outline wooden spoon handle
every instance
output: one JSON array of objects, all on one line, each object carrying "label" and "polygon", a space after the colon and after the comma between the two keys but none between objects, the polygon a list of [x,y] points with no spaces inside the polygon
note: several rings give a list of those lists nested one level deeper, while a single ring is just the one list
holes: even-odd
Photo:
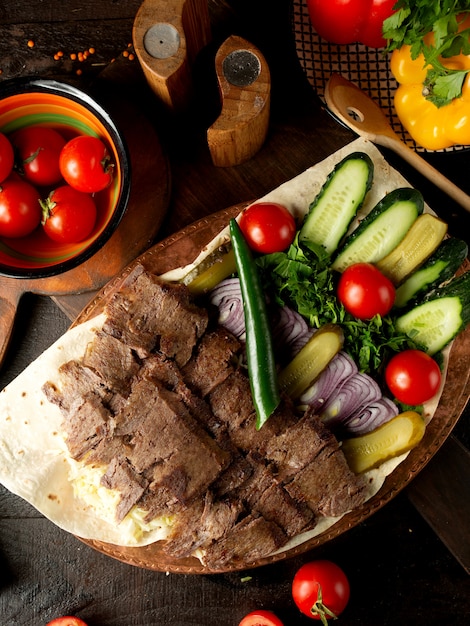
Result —
[{"label": "wooden spoon handle", "polygon": [[23,292],[11,285],[0,283],[0,290],[1,294],[0,299],[0,368],[3,363],[10,343],[19,300]]},{"label": "wooden spoon handle", "polygon": [[396,136],[377,136],[376,142],[394,151],[424,176],[443,191],[466,210],[470,212],[470,196],[461,189],[431,165],[415,151],[409,147]]}]

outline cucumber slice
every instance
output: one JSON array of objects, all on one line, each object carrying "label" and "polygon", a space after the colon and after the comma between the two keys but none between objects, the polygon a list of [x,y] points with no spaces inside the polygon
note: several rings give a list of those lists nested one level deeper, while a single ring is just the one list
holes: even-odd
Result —
[{"label": "cucumber slice", "polygon": [[444,286],[431,294],[423,303],[400,316],[395,321],[395,326],[398,331],[406,334],[416,342],[423,346],[428,353],[432,355],[443,349],[462,330],[470,323],[470,271],[466,273],[452,280]]},{"label": "cucumber slice", "polygon": [[403,239],[411,226],[424,209],[424,200],[420,192],[411,188],[399,188],[387,194],[360,223],[357,227],[346,239],[339,250],[332,265],[333,269],[342,272],[350,265],[361,262],[370,263],[375,263],[390,253]]},{"label": "cucumber slice", "polygon": [[315,199],[310,206],[309,210],[299,234],[299,243],[318,245],[323,246],[330,256],[337,249],[338,245],[363,202],[372,184],[374,166],[372,160],[366,153],[354,152],[347,156],[335,166]]},{"label": "cucumber slice", "polygon": [[416,305],[425,295],[452,278],[467,256],[468,252],[468,247],[465,241],[452,237],[444,240],[434,253],[421,267],[405,280],[396,291],[394,306],[397,308],[402,308],[406,306]]}]

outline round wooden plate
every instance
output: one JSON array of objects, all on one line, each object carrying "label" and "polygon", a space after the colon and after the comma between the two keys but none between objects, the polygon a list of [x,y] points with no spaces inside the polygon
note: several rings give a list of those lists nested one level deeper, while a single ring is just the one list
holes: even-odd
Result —
[{"label": "round wooden plate", "polygon": [[[92,540],[81,540],[96,550],[123,562],[150,570],[190,574],[206,574],[239,571],[270,564],[299,555],[322,545],[364,521],[393,498],[422,470],[448,437],[466,405],[470,389],[469,351],[470,347],[470,326],[457,337],[452,346],[447,376],[440,403],[421,443],[386,479],[380,491],[360,508],[351,512],[343,517],[327,531],[295,547],[253,562],[229,564],[225,569],[214,571],[202,565],[196,558],[176,559],[168,557],[163,551],[161,542],[138,548],[123,547]],[[229,220],[246,207],[243,203],[199,221],[152,247],[103,288],[78,317],[74,324],[83,322],[97,315],[137,263],[141,263],[147,270],[158,275],[192,262],[207,243],[228,224]]]}]

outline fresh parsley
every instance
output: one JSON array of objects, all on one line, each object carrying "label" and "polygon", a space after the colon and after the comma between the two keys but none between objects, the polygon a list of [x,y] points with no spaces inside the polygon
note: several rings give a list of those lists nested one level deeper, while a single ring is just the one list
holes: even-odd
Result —
[{"label": "fresh parsley", "polygon": [[309,248],[299,245],[298,236],[286,252],[263,255],[257,259],[265,288],[270,297],[280,306],[287,305],[292,307],[305,318],[312,328],[318,328],[327,323],[339,324],[342,328],[345,336],[344,349],[354,359],[360,370],[374,376],[380,373],[387,357],[408,347],[416,347],[409,337],[396,331],[392,318],[376,316],[371,320],[363,321],[350,315],[336,297],[336,286],[337,276],[330,266],[331,260],[323,247],[309,244]]},{"label": "fresh parsley", "polygon": [[[394,7],[394,13],[383,22],[383,34],[388,43],[387,51],[401,48],[405,44],[410,46],[412,59],[416,59],[421,53],[425,58],[425,66],[429,66],[424,86],[424,95],[438,107],[443,106],[461,96],[463,83],[469,70],[449,69],[439,60],[463,54],[470,55],[470,28],[459,29],[464,21],[470,16],[469,0],[398,0]],[[428,44],[424,37],[432,32],[434,36],[434,44]]]}]

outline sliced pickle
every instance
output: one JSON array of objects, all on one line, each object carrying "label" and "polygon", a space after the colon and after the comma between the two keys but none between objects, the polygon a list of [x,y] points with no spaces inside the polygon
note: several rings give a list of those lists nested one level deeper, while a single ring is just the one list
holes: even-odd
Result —
[{"label": "sliced pickle", "polygon": [[435,216],[426,213],[419,216],[412,225],[406,235],[398,245],[385,257],[376,263],[377,268],[397,286],[414,271],[435,251],[442,241],[447,231],[447,224]]},{"label": "sliced pickle", "polygon": [[359,474],[377,467],[387,460],[409,451],[418,445],[425,433],[425,422],[421,415],[414,411],[407,411],[398,415],[369,433],[343,441],[342,449],[350,468],[354,473]]},{"label": "sliced pickle", "polygon": [[331,360],[341,349],[343,345],[344,339],[343,331],[339,326],[332,324],[327,324],[318,330],[313,335],[306,344],[286,367],[280,372],[278,379],[280,390],[288,394],[291,398],[296,399],[308,388],[327,366]]},{"label": "sliced pickle", "polygon": [[232,248],[229,251],[217,257],[214,262],[193,278],[187,285],[190,292],[196,296],[206,293],[212,289],[223,280],[236,272],[235,258]]}]

